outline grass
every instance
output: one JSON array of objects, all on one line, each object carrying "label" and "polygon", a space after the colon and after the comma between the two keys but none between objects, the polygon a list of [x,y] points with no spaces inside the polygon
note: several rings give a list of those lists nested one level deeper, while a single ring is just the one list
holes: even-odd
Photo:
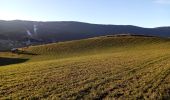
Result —
[{"label": "grass", "polygon": [[123,99],[165,99],[170,98],[170,39],[165,39],[153,37],[136,37],[132,36],[120,37],[112,37],[102,36],[104,37],[99,37],[88,39],[73,41],[64,42],[26,48],[22,49],[27,52],[38,55],[30,55],[22,54],[20,55],[8,53],[0,53],[0,57],[16,58],[21,59],[29,59],[25,62],[21,62],[17,64],[5,65],[0,67],[0,99]]}]

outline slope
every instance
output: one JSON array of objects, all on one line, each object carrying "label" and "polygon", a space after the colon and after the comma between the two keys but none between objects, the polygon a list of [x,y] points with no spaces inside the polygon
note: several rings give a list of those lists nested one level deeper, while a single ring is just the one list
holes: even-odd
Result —
[{"label": "slope", "polygon": [[[0,85],[0,98],[3,99],[108,99],[106,98],[122,99],[126,98],[133,99],[165,99],[170,96],[169,92],[170,88],[169,84],[170,82],[170,45],[170,40],[168,39],[152,37],[147,37],[129,36],[121,37],[105,36],[103,37],[99,37],[81,40],[64,42],[45,45],[35,46],[22,49],[28,52],[39,54],[37,55],[18,55],[19,58],[27,58],[30,60],[23,63],[11,65],[1,66],[0,69],[0,78],[1,76]],[[4,57],[6,55],[2,54],[0,55]],[[7,53],[8,57],[11,55]]]}]

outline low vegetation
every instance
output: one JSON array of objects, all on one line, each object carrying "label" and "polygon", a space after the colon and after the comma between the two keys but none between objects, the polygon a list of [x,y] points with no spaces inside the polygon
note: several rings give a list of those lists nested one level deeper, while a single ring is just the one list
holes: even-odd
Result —
[{"label": "low vegetation", "polygon": [[136,36],[128,36],[113,37],[102,36],[104,37],[99,37],[81,40],[64,42],[50,44],[46,45],[34,46],[27,48],[19,49],[29,53],[36,55],[20,54],[14,54],[6,52],[0,53],[0,58],[9,58],[28,59],[23,62],[13,63],[0,65],[0,99],[111,99],[148,99],[166,99],[170,98],[170,40],[168,39],[152,37]]}]

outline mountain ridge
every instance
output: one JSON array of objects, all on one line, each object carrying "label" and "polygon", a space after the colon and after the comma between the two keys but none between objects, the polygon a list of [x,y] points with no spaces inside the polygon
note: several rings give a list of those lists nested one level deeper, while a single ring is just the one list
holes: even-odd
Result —
[{"label": "mountain ridge", "polygon": [[[10,21],[0,20],[0,40],[2,40],[13,41],[9,43],[7,41],[7,45],[17,45],[13,43],[19,43],[19,45],[26,46],[26,44],[34,45],[39,44],[50,43],[62,41],[66,41],[83,39],[95,37],[108,35],[123,34],[145,35],[147,36],[166,37],[170,37],[170,28],[169,26],[163,27],[149,28],[145,28],[137,26],[129,25],[121,25],[101,24],[95,24],[82,22],[70,21],[32,21],[18,20],[14,20]],[[12,46],[11,48],[15,47],[19,47],[17,46]]]}]

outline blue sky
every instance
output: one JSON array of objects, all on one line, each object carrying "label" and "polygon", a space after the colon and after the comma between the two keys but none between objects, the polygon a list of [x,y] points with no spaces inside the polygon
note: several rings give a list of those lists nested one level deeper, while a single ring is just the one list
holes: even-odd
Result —
[{"label": "blue sky", "polygon": [[12,20],[19,19],[24,20],[45,21],[77,21],[93,23],[100,24],[107,24],[128,25],[135,25],[145,27],[153,27],[166,26],[170,26],[170,0],[0,0],[0,19],[3,20]]}]

